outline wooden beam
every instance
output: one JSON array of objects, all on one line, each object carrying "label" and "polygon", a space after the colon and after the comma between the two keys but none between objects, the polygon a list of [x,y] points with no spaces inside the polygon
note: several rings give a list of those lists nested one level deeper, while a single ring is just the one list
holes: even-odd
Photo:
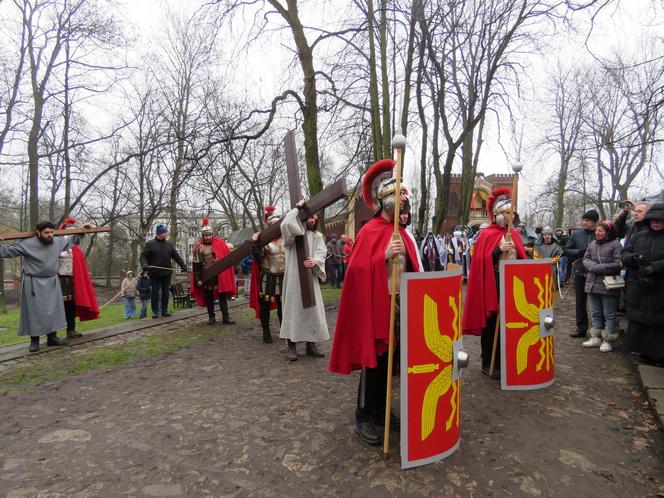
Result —
[{"label": "wooden beam", "polygon": [[[107,226],[100,227],[95,227],[87,229],[80,228],[70,229],[58,229],[54,230],[54,236],[86,234],[93,233],[102,233],[111,231],[111,227]],[[26,231],[24,232],[17,232],[4,234],[0,234],[0,241],[5,241],[30,238],[36,235],[37,231]]]}]

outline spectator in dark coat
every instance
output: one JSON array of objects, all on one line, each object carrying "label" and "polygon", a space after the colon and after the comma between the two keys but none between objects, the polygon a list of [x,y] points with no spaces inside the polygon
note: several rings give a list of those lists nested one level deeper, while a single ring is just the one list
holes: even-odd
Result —
[{"label": "spectator in dark coat", "polygon": [[[567,281],[569,277],[568,272],[568,256],[562,255],[559,261],[559,268],[560,282],[563,286]],[[558,241],[558,242],[562,249],[568,243],[569,237],[562,228],[556,228],[555,233],[555,237]]]},{"label": "spectator in dark coat", "polygon": [[587,272],[585,287],[585,291],[589,296],[591,313],[592,327],[590,331],[591,336],[589,340],[584,342],[582,346],[590,348],[599,347],[601,352],[612,352],[612,344],[618,337],[617,321],[616,317],[620,292],[620,289],[608,289],[604,284],[604,277],[618,275],[621,269],[621,258],[622,246],[616,237],[615,226],[610,221],[604,221],[596,225],[595,234],[595,240],[590,242],[584,256],[583,264]]},{"label": "spectator in dark coat", "polygon": [[583,214],[581,221],[582,230],[575,230],[571,235],[567,243],[564,248],[564,255],[568,257],[569,264],[572,265],[572,273],[574,280],[574,286],[576,305],[576,329],[574,333],[570,334],[571,337],[586,337],[588,329],[587,296],[585,292],[586,275],[587,271],[582,263],[582,259],[590,242],[595,239],[595,225],[599,219],[599,215],[596,210],[592,209]]},{"label": "spectator in dark coat", "polygon": [[[648,223],[644,219],[647,212],[650,207],[648,203],[642,202],[638,203],[634,203],[631,201],[626,201],[626,205],[621,210],[615,224],[618,238],[625,238],[627,242],[633,236],[640,231],[648,228]],[[627,221],[627,217],[630,212],[632,212],[632,218]]]},{"label": "spectator in dark coat", "polygon": [[[182,272],[187,272],[186,264],[174,246],[167,240],[168,230],[165,225],[160,224],[156,228],[156,237],[146,243],[140,256],[140,263],[143,271],[147,271],[151,282],[151,305],[154,319],[160,315],[166,317],[171,316],[168,312],[169,291],[172,272],[171,267],[171,258],[181,267]],[[159,293],[161,289],[161,303],[159,303]]]},{"label": "spectator in dark coat", "polygon": [[657,203],[650,208],[644,218],[649,226],[630,239],[625,248],[622,257],[623,265],[630,269],[626,289],[627,316],[629,320],[627,331],[627,343],[632,351],[641,353],[643,360],[664,362],[664,203]]}]

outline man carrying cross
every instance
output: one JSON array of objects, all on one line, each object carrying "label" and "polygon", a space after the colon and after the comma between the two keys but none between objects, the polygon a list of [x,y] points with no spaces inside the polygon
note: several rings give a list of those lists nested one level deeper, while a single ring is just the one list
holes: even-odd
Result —
[{"label": "man carrying cross", "polygon": [[[47,220],[36,224],[36,235],[26,238],[8,246],[0,245],[0,257],[5,258],[23,256],[23,264],[20,294],[20,312],[18,336],[30,336],[31,340],[29,352],[38,352],[40,336],[47,335],[47,346],[57,346],[67,344],[66,340],[57,338],[56,332],[67,325],[62,291],[58,275],[59,260],[60,254],[80,241],[80,235],[54,237],[55,225]],[[90,225],[86,224],[83,228],[90,229]]]}]

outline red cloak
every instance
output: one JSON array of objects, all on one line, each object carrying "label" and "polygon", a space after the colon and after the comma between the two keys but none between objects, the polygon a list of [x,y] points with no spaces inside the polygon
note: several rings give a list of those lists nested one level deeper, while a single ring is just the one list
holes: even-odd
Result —
[{"label": "red cloak", "polygon": [[73,290],[75,309],[75,315],[82,321],[94,320],[99,318],[99,308],[87,264],[83,252],[77,244],[72,247]]},{"label": "red cloak", "polygon": [[[499,301],[496,289],[496,283],[492,253],[508,230],[494,223],[482,230],[474,247],[469,276],[467,284],[464,306],[462,327],[464,335],[480,335],[487,322],[487,318],[499,310]],[[512,238],[519,259],[526,259],[525,249],[520,235],[516,229],[512,229]]]},{"label": "red cloak", "polygon": [[[234,296],[236,292],[235,275],[234,268],[231,267],[218,274],[217,290],[213,291],[213,299],[217,299],[219,294],[225,294],[229,297]],[[215,260],[219,260],[228,255],[230,251],[224,240],[218,237],[213,237],[211,246],[215,256]],[[195,299],[198,305],[202,307],[206,306],[203,290],[196,285],[194,273],[192,273],[190,285],[190,293]],[[202,243],[201,239],[196,245],[193,252],[195,252]]]},{"label": "red cloak", "polygon": [[[377,356],[388,350],[389,334],[390,300],[387,267],[384,254],[393,232],[393,224],[380,216],[376,216],[363,227],[357,235],[346,273],[339,307],[334,338],[330,360],[329,371],[348,375],[354,370],[366,367],[375,368],[377,364]],[[401,237],[414,270],[419,271],[417,250],[411,238],[400,228]]]}]

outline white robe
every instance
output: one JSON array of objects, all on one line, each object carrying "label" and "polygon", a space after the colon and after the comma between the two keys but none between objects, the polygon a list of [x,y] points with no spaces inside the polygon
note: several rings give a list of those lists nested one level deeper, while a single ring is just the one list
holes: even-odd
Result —
[{"label": "white robe", "polygon": [[[280,338],[289,339],[294,342],[321,342],[329,339],[329,334],[326,319],[323,299],[319,283],[319,279],[324,282],[326,278],[325,269],[325,261],[327,250],[324,239],[321,233],[316,231],[306,230],[304,225],[297,217],[298,209],[293,209],[284,218],[281,225],[282,238],[285,251],[285,268],[282,292],[282,302],[283,318],[280,331]],[[312,308],[303,309],[298,269],[297,255],[294,243],[294,237],[306,234],[310,256],[316,261],[317,265],[311,269],[314,274],[313,285],[316,304]]]}]

